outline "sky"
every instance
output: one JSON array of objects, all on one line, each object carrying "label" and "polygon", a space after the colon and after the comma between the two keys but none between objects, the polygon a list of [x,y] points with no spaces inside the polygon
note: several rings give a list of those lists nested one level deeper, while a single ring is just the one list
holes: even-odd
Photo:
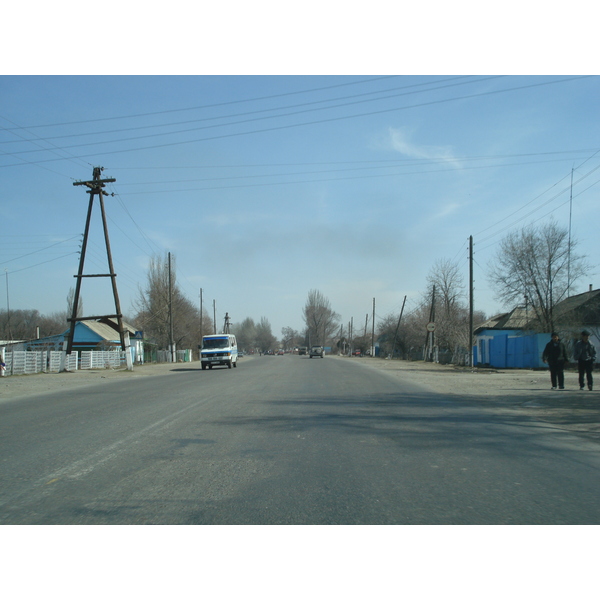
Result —
[{"label": "sky", "polygon": [[[60,68],[39,56],[16,64],[0,76],[0,173],[1,186],[0,308],[36,309],[45,314],[66,310],[66,298],[74,283],[90,195],[74,183],[91,179],[93,167],[104,167],[103,177],[117,180],[105,186],[108,229],[122,311],[131,319],[152,257],[174,256],[177,283],[188,299],[199,306],[201,289],[204,308],[212,318],[214,300],[219,328],[227,312],[233,323],[267,317],[277,338],[283,327],[303,328],[302,310],[310,290],[320,290],[345,325],[363,326],[375,303],[376,322],[399,311],[405,297],[407,313],[418,307],[427,288],[427,277],[438,260],[457,261],[468,287],[468,236],[474,239],[475,308],[490,316],[513,307],[501,306],[486,276],[503,236],[522,227],[554,220],[570,230],[594,268],[588,278],[577,283],[574,294],[599,285],[596,252],[600,159],[600,78],[586,69],[558,70],[563,64],[532,60],[522,65],[520,61],[477,63],[430,60],[407,68],[369,54],[369,62],[321,61],[319,56],[293,63],[227,60],[220,63],[166,68],[149,60],[128,62],[116,51],[100,69],[68,61]],[[114,313],[112,290],[106,278],[85,278],[81,286],[84,315]],[[108,273],[98,200],[93,209],[84,274]]]}]

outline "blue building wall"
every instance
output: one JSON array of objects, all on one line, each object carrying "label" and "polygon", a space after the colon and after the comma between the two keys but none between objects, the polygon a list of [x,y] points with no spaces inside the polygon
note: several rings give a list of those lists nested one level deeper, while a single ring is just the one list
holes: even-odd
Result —
[{"label": "blue building wall", "polygon": [[545,366],[541,358],[542,353],[546,344],[550,338],[550,334],[538,334],[513,330],[490,330],[481,331],[476,337],[477,343],[474,359],[474,364],[485,364],[497,368],[541,368]]}]

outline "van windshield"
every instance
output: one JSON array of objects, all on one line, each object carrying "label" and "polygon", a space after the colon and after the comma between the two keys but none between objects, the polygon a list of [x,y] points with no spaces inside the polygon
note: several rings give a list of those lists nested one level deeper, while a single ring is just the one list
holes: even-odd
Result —
[{"label": "van windshield", "polygon": [[228,338],[211,338],[203,340],[203,348],[209,349],[220,348],[225,348],[229,346],[229,342]]}]

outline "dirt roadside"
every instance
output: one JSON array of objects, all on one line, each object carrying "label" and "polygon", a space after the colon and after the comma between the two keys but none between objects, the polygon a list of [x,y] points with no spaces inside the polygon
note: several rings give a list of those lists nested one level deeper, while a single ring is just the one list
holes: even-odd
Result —
[{"label": "dirt roadside", "polygon": [[[331,359],[357,362],[366,367],[383,371],[391,376],[424,386],[434,392],[507,410],[539,419],[559,428],[590,436],[600,441],[600,391],[580,391],[576,371],[565,372],[565,391],[552,391],[548,371],[519,370],[471,369],[431,363],[362,358],[326,357]],[[199,362],[188,363],[148,364],[134,367],[133,371],[107,369],[103,370],[88,370],[75,372],[0,377],[0,402],[63,390],[77,389],[110,381],[173,375],[182,370],[200,370]],[[252,355],[240,359],[245,362],[255,359]],[[597,384],[600,390],[600,373]]]}]

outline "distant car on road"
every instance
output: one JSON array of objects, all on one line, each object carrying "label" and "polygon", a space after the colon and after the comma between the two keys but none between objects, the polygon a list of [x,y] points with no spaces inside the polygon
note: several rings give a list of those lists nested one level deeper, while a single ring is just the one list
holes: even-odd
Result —
[{"label": "distant car on road", "polygon": [[278,349],[277,355],[284,355],[284,350],[280,349],[279,351]]},{"label": "distant car on road", "polygon": [[299,355],[306,355],[308,352],[308,348],[306,347],[299,347],[298,352]]},{"label": "distant car on road", "polygon": [[323,347],[319,346],[312,346],[310,350],[310,359],[314,356],[318,356],[322,358],[324,357],[324,351]]}]

